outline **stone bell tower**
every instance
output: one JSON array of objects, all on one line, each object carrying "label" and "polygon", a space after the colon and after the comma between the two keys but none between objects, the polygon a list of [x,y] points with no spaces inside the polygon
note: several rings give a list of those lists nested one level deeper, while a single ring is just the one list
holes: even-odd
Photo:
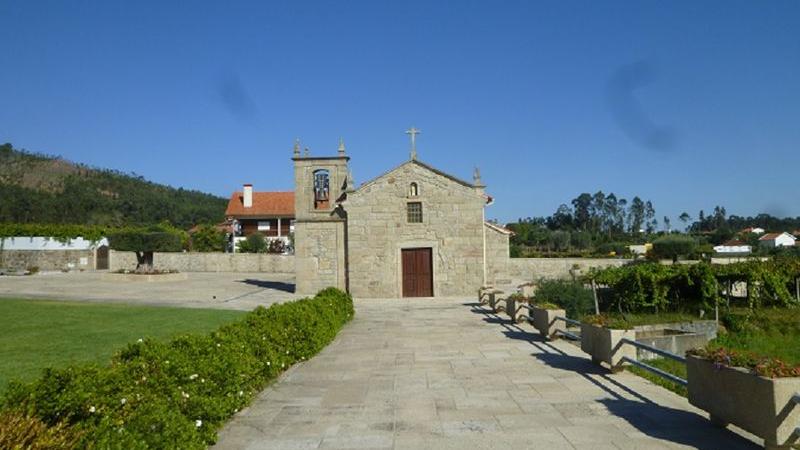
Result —
[{"label": "stone bell tower", "polygon": [[336,287],[343,290],[347,290],[346,247],[346,214],[341,208],[337,208],[337,200],[353,186],[348,186],[348,164],[349,158],[345,153],[344,143],[340,140],[337,156],[311,156],[308,149],[301,155],[299,140],[295,143],[293,156],[295,180],[295,255],[296,293],[303,295],[311,295],[327,287]]}]

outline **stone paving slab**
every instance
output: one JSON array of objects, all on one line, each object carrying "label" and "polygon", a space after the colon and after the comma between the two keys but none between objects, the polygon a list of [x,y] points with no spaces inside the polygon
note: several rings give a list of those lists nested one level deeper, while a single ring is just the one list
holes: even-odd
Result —
[{"label": "stone paving slab", "polygon": [[320,355],[287,371],[280,380],[260,394],[252,405],[238,414],[221,432],[215,449],[293,449],[316,448],[349,449],[463,449],[470,448],[583,449],[759,449],[746,435],[715,427],[685,399],[629,373],[611,374],[593,365],[577,347],[564,341],[545,342],[527,325],[514,325],[467,300],[438,299],[356,299],[356,317]]}]

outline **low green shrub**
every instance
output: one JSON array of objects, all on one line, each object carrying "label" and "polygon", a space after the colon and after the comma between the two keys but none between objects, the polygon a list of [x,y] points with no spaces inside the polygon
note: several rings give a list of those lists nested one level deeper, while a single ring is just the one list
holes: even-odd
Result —
[{"label": "low green shrub", "polygon": [[522,294],[517,292],[510,294],[507,299],[515,300],[516,302],[525,303],[529,303],[530,299]]},{"label": "low green shrub", "polygon": [[580,321],[590,324],[606,328],[628,330],[632,329],[634,325],[623,318],[602,314],[591,314],[583,317]]},{"label": "low green shrub", "polygon": [[672,234],[658,238],[653,241],[653,247],[651,251],[656,258],[663,258],[670,259],[674,262],[677,262],[680,256],[686,256],[692,254],[695,250],[697,246],[697,242],[691,236],[677,235]]},{"label": "low green shrub", "polygon": [[534,304],[535,307],[540,309],[553,310],[562,309],[562,307],[556,304],[548,302],[538,302]]},{"label": "low green shrub", "polygon": [[191,250],[197,252],[222,252],[226,250],[227,240],[225,233],[214,225],[208,224],[199,225],[190,236],[190,242]]},{"label": "low green shrub", "polygon": [[330,287],[318,293],[315,297],[256,309],[241,320],[222,327],[207,335],[185,335],[166,343],[146,340],[130,344],[115,355],[110,366],[83,365],[45,370],[41,378],[29,384],[11,383],[0,406],[4,410],[14,410],[38,419],[50,426],[64,423],[81,435],[80,447],[141,449],[152,448],[205,448],[216,440],[216,431],[229,417],[248,404],[255,394],[293,363],[310,358],[330,342],[354,313],[351,296]]},{"label": "low green shrub", "polygon": [[549,303],[557,305],[565,309],[567,316],[571,318],[579,319],[585,315],[594,311],[594,304],[592,291],[588,289],[579,281],[552,279],[542,279],[537,284],[535,299],[535,303]]},{"label": "low green shrub", "polygon": [[54,426],[49,426],[37,418],[25,415],[17,411],[0,412],[0,448],[18,450],[70,450],[76,447],[81,436],[77,431],[69,428],[60,422]]},{"label": "low green shrub", "polygon": [[245,240],[240,240],[237,244],[239,251],[243,253],[266,253],[268,250],[268,245],[263,233],[257,232],[247,236]]}]

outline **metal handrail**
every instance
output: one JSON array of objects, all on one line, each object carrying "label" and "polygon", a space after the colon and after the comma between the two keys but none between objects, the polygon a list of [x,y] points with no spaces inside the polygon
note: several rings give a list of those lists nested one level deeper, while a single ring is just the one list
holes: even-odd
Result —
[{"label": "metal handrail", "polygon": [[674,360],[686,364],[686,358],[680,356],[637,341],[632,340],[624,337],[621,341],[622,343],[631,345],[645,350],[656,354],[660,356]]},{"label": "metal handrail", "polygon": [[800,405],[800,392],[796,392],[791,398],[793,402],[799,405]]},{"label": "metal handrail", "polygon": [[687,380],[677,376],[664,371],[655,367],[626,356],[622,356],[622,360],[636,366],[655,374],[675,383],[679,384],[683,386],[687,386],[688,382]]},{"label": "metal handrail", "polygon": [[556,320],[561,320],[567,323],[568,324],[576,326],[580,326],[581,322],[577,320],[571,319],[564,317],[559,316],[554,319]]},{"label": "metal handrail", "polygon": [[575,334],[565,330],[555,329],[555,333],[561,334],[570,339],[575,340],[579,340],[582,338],[581,337]]}]

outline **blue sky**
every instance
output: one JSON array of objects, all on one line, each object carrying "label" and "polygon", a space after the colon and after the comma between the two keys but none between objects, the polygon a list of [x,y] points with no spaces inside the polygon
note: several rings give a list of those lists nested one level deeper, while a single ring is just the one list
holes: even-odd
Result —
[{"label": "blue sky", "polygon": [[423,131],[418,140],[419,159],[468,180],[476,164],[497,201],[486,214],[504,221],[532,215],[547,215],[582,192],[611,191],[628,198],[638,195],[653,201],[658,217],[712,209],[716,203],[741,216],[763,212],[800,217],[800,1],[685,1],[577,2],[570,1],[230,2],[0,1],[0,141],[98,166],[134,172],[154,181],[226,195],[248,181],[258,190],[292,189],[291,148],[296,137],[315,154],[334,154],[340,136],[345,139],[356,182],[363,182],[408,159],[408,137],[402,132],[413,124]]}]

